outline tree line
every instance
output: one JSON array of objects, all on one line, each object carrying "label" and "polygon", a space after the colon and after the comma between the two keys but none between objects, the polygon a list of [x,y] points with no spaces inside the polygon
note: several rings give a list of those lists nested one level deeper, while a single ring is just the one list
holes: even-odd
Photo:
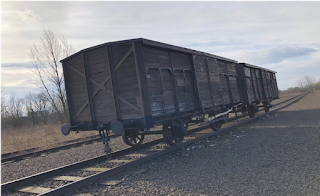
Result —
[{"label": "tree line", "polygon": [[[1,98],[1,128],[16,127],[26,126],[31,125],[35,126],[44,124],[61,122],[58,116],[56,109],[52,107],[51,103],[43,92],[35,93],[29,93],[23,97],[19,97],[13,94],[7,97],[4,89],[2,87],[1,93],[2,97]],[[63,108],[59,107],[59,112],[63,112]],[[65,122],[67,122],[67,118],[64,118]],[[54,101],[58,103],[58,100]]]},{"label": "tree line", "polygon": [[38,45],[33,45],[30,50],[29,54],[30,60],[29,75],[29,81],[36,85],[39,89],[39,93],[30,93],[21,99],[12,93],[9,98],[4,97],[5,92],[1,88],[1,121],[2,119],[1,127],[9,126],[18,127],[27,124],[37,125],[40,124],[46,124],[49,122],[59,122],[61,123],[68,122],[68,112],[65,89],[64,88],[64,83],[63,72],[60,60],[69,56],[75,52],[75,48],[64,36],[58,37],[49,29],[44,29],[40,37],[40,41]]},{"label": "tree line", "polygon": [[308,75],[305,76],[296,81],[296,85],[295,87],[291,87],[286,90],[286,91],[293,92],[314,92],[314,90],[320,90],[320,78],[317,82],[315,78]]}]

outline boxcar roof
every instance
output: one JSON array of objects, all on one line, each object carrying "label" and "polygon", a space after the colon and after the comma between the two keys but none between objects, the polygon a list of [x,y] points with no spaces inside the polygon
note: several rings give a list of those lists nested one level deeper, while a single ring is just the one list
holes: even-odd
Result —
[{"label": "boxcar roof", "polygon": [[271,70],[261,67],[253,65],[246,63],[238,63],[240,64],[244,64],[246,66],[254,68],[262,69],[270,72],[277,73],[276,71]]},{"label": "boxcar roof", "polygon": [[204,55],[218,59],[229,61],[236,63],[237,61],[208,53],[202,52],[195,50],[190,49],[172,45],[167,44],[159,42],[146,39],[142,38],[138,38],[136,39],[125,40],[121,41],[109,42],[91,47],[84,49],[66,58],[61,60],[60,62],[66,61],[67,60],[85,51],[93,50],[93,49],[109,45],[120,44],[125,43],[136,42],[141,41],[143,44],[160,48],[163,48],[181,52],[195,54],[200,55]]}]

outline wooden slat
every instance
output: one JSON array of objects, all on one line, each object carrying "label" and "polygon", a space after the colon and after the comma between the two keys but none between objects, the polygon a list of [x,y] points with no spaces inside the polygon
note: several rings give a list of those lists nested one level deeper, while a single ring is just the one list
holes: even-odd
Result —
[{"label": "wooden slat", "polygon": [[30,187],[25,187],[17,190],[17,191],[29,193],[38,194],[42,194],[49,191],[53,190],[53,189],[41,187],[37,187],[29,186]]},{"label": "wooden slat", "polygon": [[88,167],[90,168],[86,168],[82,169],[85,171],[100,172],[106,171],[112,169],[110,168],[102,168]]},{"label": "wooden slat", "polygon": [[81,180],[85,179],[83,178],[85,177],[71,176],[58,176],[51,179],[54,179],[52,180],[63,181],[68,181],[73,182]]},{"label": "wooden slat", "polygon": [[128,163],[132,161],[130,160],[120,160],[114,159],[116,160],[111,160],[107,162],[114,163]]},{"label": "wooden slat", "polygon": [[145,154],[129,154],[124,156],[131,157],[144,157],[148,155]]},{"label": "wooden slat", "polygon": [[121,183],[123,181],[119,180],[107,180],[102,182],[101,182],[98,184],[110,186],[115,186]]}]

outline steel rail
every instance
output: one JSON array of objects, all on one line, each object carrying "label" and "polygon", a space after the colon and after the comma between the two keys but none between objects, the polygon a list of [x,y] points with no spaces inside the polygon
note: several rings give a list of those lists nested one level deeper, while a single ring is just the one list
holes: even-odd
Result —
[{"label": "steel rail", "polygon": [[[53,169],[43,172],[29,176],[19,179],[5,183],[1,185],[1,191],[4,191],[9,190],[18,186],[20,186],[33,183],[33,182],[42,180],[58,174],[82,167],[89,165],[93,163],[106,160],[106,155],[102,155],[104,156],[98,156],[93,158],[63,166],[58,168]],[[116,158],[117,157],[121,156],[137,149],[139,149],[137,148],[129,148],[122,150],[112,153],[112,157]],[[143,144],[139,147],[140,148],[142,148],[154,145],[164,140],[163,139],[163,138],[156,140]]]},{"label": "steel rail", "polygon": [[[74,143],[66,144],[68,145],[63,145],[55,147],[48,149],[39,150],[35,149],[29,149],[24,151],[32,151],[31,152],[27,152],[19,155],[12,155],[17,153],[24,152],[22,151],[17,152],[2,154],[1,157],[1,163],[5,163],[11,161],[18,161],[23,159],[27,157],[34,157],[39,156],[39,155],[44,153],[53,152],[68,148],[75,147],[85,144],[91,143],[97,141],[101,141],[101,137],[97,135],[98,136],[94,136],[90,137],[91,138],[87,140]],[[70,141],[68,142],[74,142],[74,140]],[[33,151],[34,150],[36,151]]]},{"label": "steel rail", "polygon": [[[162,151],[154,153],[145,157],[120,166],[116,168],[111,169],[105,172],[101,172],[101,177],[99,173],[94,175],[82,180],[63,186],[65,187],[70,187],[65,189],[66,188],[61,187],[44,194],[54,194],[52,195],[60,194],[59,189],[63,190],[63,192],[68,191],[71,186],[72,190],[77,189],[72,187],[82,186],[83,183],[91,183],[91,178],[92,176],[92,180],[97,181],[96,179],[100,179],[102,176],[105,177],[111,176],[120,171],[124,171],[127,167],[133,167],[151,159],[173,151],[180,148],[193,143],[192,141],[198,141],[217,134],[232,128],[252,121],[256,119],[266,115],[274,112],[285,107],[289,106],[289,104],[279,108],[278,108],[250,119],[245,120],[215,132],[185,142],[178,146],[173,146],[166,149]],[[105,161],[105,155],[79,162],[71,164],[47,171],[32,175],[27,177],[12,181],[2,184],[1,187],[2,191],[10,190],[11,189],[20,186],[33,183],[33,182],[43,180],[55,175],[85,166],[94,163],[94,162]],[[134,150],[154,145],[163,141],[163,138],[147,143],[143,144],[138,148],[129,148],[119,151],[112,153],[112,156],[115,158],[128,153]],[[188,132],[190,133],[209,128],[209,125],[203,125],[205,126],[198,127],[191,130]],[[295,102],[305,96],[305,94],[298,99],[293,102]],[[287,100],[280,103],[286,102],[294,98],[291,98]]]},{"label": "steel rail", "polygon": [[[190,145],[194,143],[205,139],[231,129],[254,121],[264,116],[269,115],[275,112],[291,105],[299,100],[305,96],[306,93],[292,102],[286,105],[252,118],[242,121],[238,123],[222,129],[196,138],[185,142],[177,146],[171,146],[166,149],[136,160],[119,166],[110,170],[98,173],[83,179],[66,185],[42,194],[42,196],[53,196],[62,195],[73,191],[84,186],[89,184],[114,175],[120,172],[125,171],[131,168],[139,165],[153,159],[173,152],[183,147]],[[202,127],[197,128],[197,130],[201,130],[204,128]]]}]

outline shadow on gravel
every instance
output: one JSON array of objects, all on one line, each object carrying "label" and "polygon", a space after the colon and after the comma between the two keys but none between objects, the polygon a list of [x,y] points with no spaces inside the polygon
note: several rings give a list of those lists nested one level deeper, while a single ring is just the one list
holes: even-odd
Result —
[{"label": "shadow on gravel", "polygon": [[272,126],[291,126],[312,125],[320,125],[320,109],[311,109],[309,110],[289,111],[281,111],[274,114],[269,115],[271,116],[266,116],[262,118],[262,122],[261,120],[256,121],[256,124],[264,123],[263,122],[272,120]]},{"label": "shadow on gravel", "polygon": [[194,150],[181,150],[179,153],[167,158],[160,158],[156,161],[152,161],[152,167],[143,175],[134,182],[145,188],[155,186],[159,189],[167,189],[166,194],[173,193],[187,195],[198,195],[202,194],[207,195],[319,195],[320,187],[320,109],[310,109],[312,110],[288,111],[282,111],[262,118],[247,125],[221,135],[221,138],[214,138],[208,143],[203,142],[202,147],[196,146]]}]

